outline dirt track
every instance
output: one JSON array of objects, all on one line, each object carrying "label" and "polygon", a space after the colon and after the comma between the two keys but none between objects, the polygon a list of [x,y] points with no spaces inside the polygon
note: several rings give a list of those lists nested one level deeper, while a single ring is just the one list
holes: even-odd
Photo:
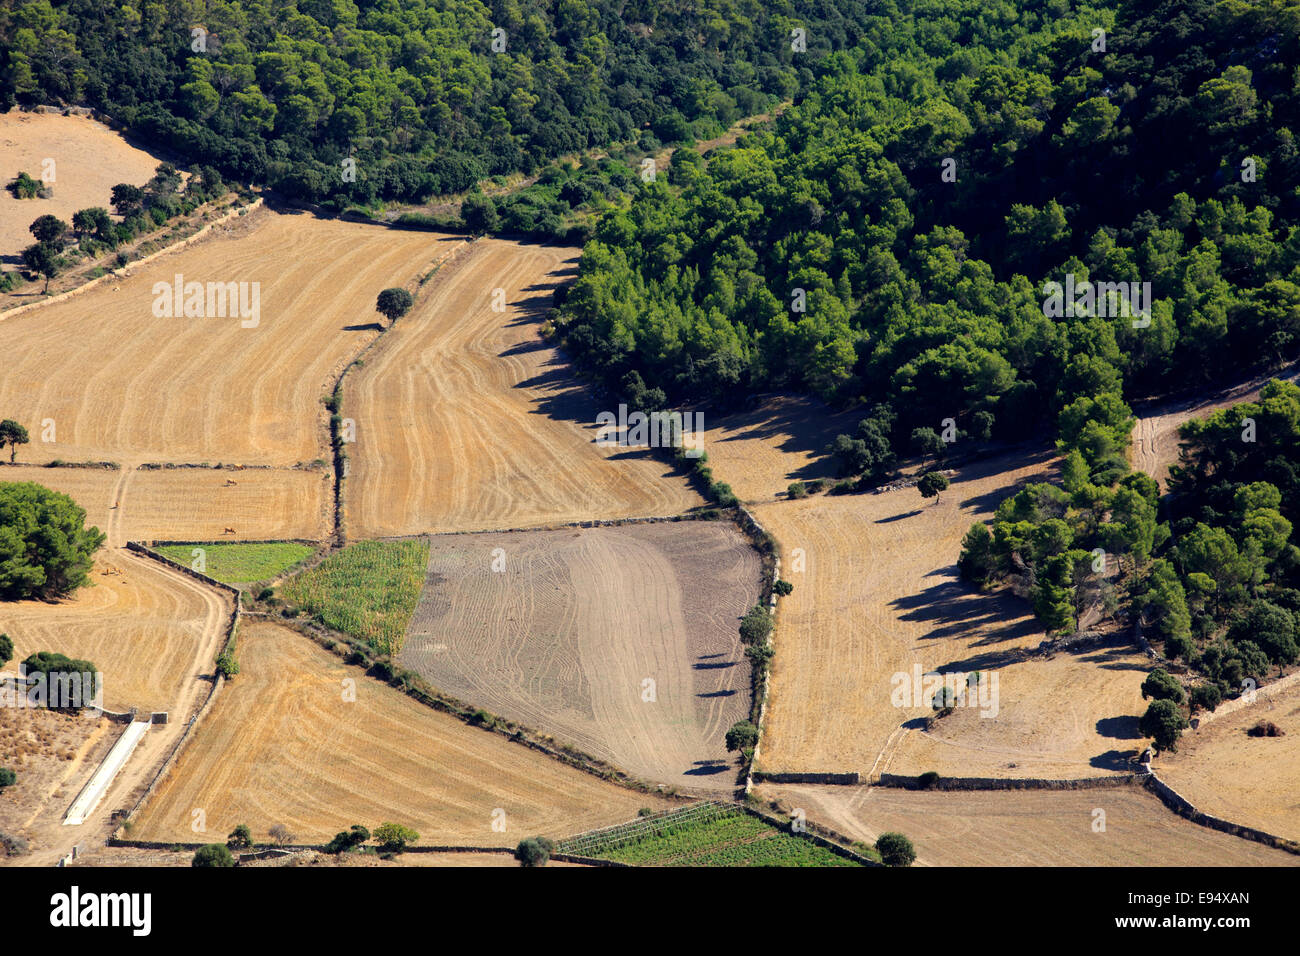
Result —
[{"label": "dirt track", "polygon": [[[411,313],[399,320],[345,382],[344,414],[357,420],[346,494],[348,535],[364,537],[537,526],[598,518],[678,514],[703,502],[672,469],[642,450],[595,446],[598,405],[559,354],[540,339],[539,330],[555,285],[574,273],[578,249],[483,238],[458,255],[436,275]],[[505,311],[493,311],[494,290],[502,291]]]},{"label": "dirt track", "polygon": [[751,677],[737,631],[739,619],[759,598],[760,560],[742,536],[729,524],[696,521],[508,534],[434,536],[432,540],[427,584],[408,633],[400,660],[446,692],[542,731],[644,779],[685,788],[734,789],[738,764],[723,744],[727,728],[748,716]]}]

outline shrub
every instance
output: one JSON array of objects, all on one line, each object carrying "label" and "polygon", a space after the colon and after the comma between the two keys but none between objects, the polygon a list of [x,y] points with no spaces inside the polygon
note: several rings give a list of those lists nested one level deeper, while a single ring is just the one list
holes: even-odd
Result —
[{"label": "shrub", "polygon": [[238,848],[246,848],[252,846],[252,837],[250,828],[245,824],[238,824],[228,837],[226,845],[231,849]]},{"label": "shrub", "polygon": [[0,789],[14,785],[17,778],[16,772],[11,769],[5,768],[0,768]]},{"label": "shrub", "polygon": [[407,844],[417,842],[420,835],[412,829],[395,823],[387,822],[378,826],[374,832],[374,837],[380,845],[382,850],[391,853],[399,853],[404,850]]},{"label": "shrub", "polygon": [[1196,686],[1190,692],[1190,706],[1193,713],[1202,710],[1212,711],[1222,702],[1222,692],[1216,684],[1209,683]]},{"label": "shrub", "polygon": [[1182,731],[1188,725],[1176,704],[1169,700],[1159,699],[1153,701],[1139,721],[1139,729],[1142,734],[1153,739],[1158,751],[1176,751],[1177,742]]},{"label": "shrub", "polygon": [[875,847],[885,865],[895,867],[908,867],[915,861],[916,855],[912,842],[905,835],[895,832],[888,832],[881,835],[875,843]]},{"label": "shrub", "polygon": [[806,497],[808,493],[807,487],[803,482],[797,481],[790,484],[787,491],[788,497],[792,499],[798,499]]},{"label": "shrub", "polygon": [[545,866],[554,850],[554,843],[546,837],[535,836],[526,838],[519,843],[514,855],[522,867],[540,867]]},{"label": "shrub", "polygon": [[1184,700],[1185,696],[1181,683],[1174,677],[1161,668],[1156,668],[1150,672],[1141,686],[1142,699],[1170,700],[1176,704],[1181,704]]},{"label": "shrub", "polygon": [[726,748],[730,752],[751,748],[756,745],[759,737],[759,730],[748,719],[735,723],[727,732],[725,738]]},{"label": "shrub", "polygon": [[284,824],[275,824],[269,830],[269,834],[272,840],[280,847],[293,842],[294,836]]},{"label": "shrub", "polygon": [[224,652],[217,658],[216,665],[216,671],[228,680],[239,673],[240,669],[238,661],[230,652]]},{"label": "shrub", "polygon": [[11,638],[6,634],[0,633],[0,668],[12,660],[13,654],[13,643]]},{"label": "shrub", "polygon": [[339,831],[324,849],[325,853],[337,854],[351,850],[370,840],[371,833],[364,826],[353,825],[349,831]]},{"label": "shrub", "polygon": [[941,776],[935,771],[929,771],[921,774],[917,777],[916,783],[919,788],[928,790],[936,786]]},{"label": "shrub", "polygon": [[1278,737],[1282,736],[1286,733],[1274,723],[1270,721],[1260,721],[1250,728],[1247,732],[1251,737]]},{"label": "shrub", "polygon": [[760,645],[764,643],[771,632],[773,625],[771,614],[762,605],[755,605],[746,614],[742,620],[739,629],[740,635],[743,642],[750,645]]},{"label": "shrub", "polygon": [[392,322],[408,312],[414,302],[410,293],[404,288],[396,287],[385,289],[378,294],[376,305],[376,310],[382,314]]},{"label": "shrub", "polygon": [[221,844],[209,844],[196,851],[192,861],[192,867],[216,868],[226,868],[235,866],[236,862],[228,847]]},{"label": "shrub", "polygon": [[793,585],[788,581],[780,579],[773,584],[773,591],[780,596],[788,596],[793,590]]},{"label": "shrub", "polygon": [[28,852],[28,844],[26,840],[16,835],[0,832],[0,857],[13,857],[22,855]]}]

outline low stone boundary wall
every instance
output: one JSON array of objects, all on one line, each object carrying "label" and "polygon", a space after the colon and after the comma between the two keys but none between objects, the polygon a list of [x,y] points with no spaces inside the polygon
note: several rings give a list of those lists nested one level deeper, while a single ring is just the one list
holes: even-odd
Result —
[{"label": "low stone boundary wall", "polygon": [[859,772],[840,773],[830,772],[766,772],[757,770],[752,774],[754,783],[795,784],[852,785],[859,785],[861,781]]},{"label": "low stone boundary wall", "polygon": [[891,774],[885,773],[871,784],[876,786],[914,790],[972,791],[1027,790],[1073,790],[1123,787],[1139,783],[1147,775],[1138,773],[1120,774],[1110,776],[1069,779],[1017,778],[940,777],[929,787],[921,787],[916,776]]},{"label": "low stone boundary wall", "polygon": [[1196,824],[1294,854],[1300,855],[1300,842],[1281,837],[1258,829],[1218,818],[1199,810],[1189,801],[1152,772],[1145,776],[1144,783],[1169,809]]}]

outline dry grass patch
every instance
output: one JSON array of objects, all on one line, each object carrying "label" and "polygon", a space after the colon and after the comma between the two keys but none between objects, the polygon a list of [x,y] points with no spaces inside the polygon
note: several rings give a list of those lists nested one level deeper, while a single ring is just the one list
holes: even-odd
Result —
[{"label": "dry grass patch", "polygon": [[[423,844],[514,846],[524,835],[541,834],[557,838],[629,819],[644,805],[661,810],[667,802],[609,784],[506,739],[427,708],[392,689],[371,680],[296,633],[269,623],[248,623],[240,633],[241,675],[224,691],[171,774],[154,795],[133,827],[132,837],[147,840],[192,840],[191,809],[205,808],[208,833],[224,835],[242,822],[260,834],[282,823],[302,841],[323,842],[354,823],[398,822],[418,830]],[[356,681],[356,701],[344,700],[345,677]],[[492,830],[496,810],[505,811],[506,831]]]},{"label": "dry grass patch", "polygon": [[[850,837],[871,843],[883,832],[896,831],[910,836],[917,850],[919,866],[1298,866],[1300,857],[1199,826],[1172,813],[1152,795],[1138,787],[1069,791],[921,792],[879,788],[763,785],[759,794],[805,810],[809,820],[828,825]],[[1105,832],[1093,831],[1097,809],[1105,811]]]},{"label": "dry grass patch", "polygon": [[[1182,734],[1177,753],[1162,755],[1154,765],[1158,776],[1206,813],[1300,842],[1300,791],[1296,790],[1300,774],[1300,687],[1294,687]],[[1286,734],[1279,737],[1251,737],[1247,731],[1261,721],[1273,722]]]},{"label": "dry grass patch", "polygon": [[[543,342],[538,333],[555,286],[576,271],[577,249],[483,238],[439,270],[414,307],[346,379],[342,414],[355,419],[357,442],[349,447],[351,471],[346,487],[346,523],[349,534],[374,537],[458,530],[483,530],[539,526],[596,518],[677,514],[702,503],[683,477],[644,450],[595,446],[597,404],[558,353]],[[498,289],[506,310],[492,310]]]},{"label": "dry grass patch", "polygon": [[0,603],[0,632],[8,633],[15,643],[14,665],[34,652],[49,650],[95,663],[102,675],[105,708],[118,711],[134,706],[144,711],[166,710],[182,689],[198,648],[210,628],[224,621],[231,612],[229,597],[177,573],[164,570],[155,563],[124,551],[100,550],[90,577],[94,585],[77,590],[71,597],[53,604],[32,600]]},{"label": "dry grass patch", "polygon": [[684,787],[734,788],[737,764],[722,742],[727,728],[748,716],[751,677],[737,631],[739,617],[758,600],[761,568],[757,555],[730,523],[694,521],[552,531],[432,537],[427,582],[400,660],[444,691],[489,711],[553,735],[636,776]]}]

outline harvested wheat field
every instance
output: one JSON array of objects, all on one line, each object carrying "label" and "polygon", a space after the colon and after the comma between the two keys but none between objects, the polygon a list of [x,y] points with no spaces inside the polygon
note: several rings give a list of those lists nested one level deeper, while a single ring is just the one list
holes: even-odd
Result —
[{"label": "harvested wheat field", "polygon": [[[1157,798],[1138,786],[1082,790],[963,791],[927,792],[861,787],[762,785],[757,792],[766,799],[779,799],[788,809],[803,808],[809,820],[826,825],[854,839],[872,842],[884,831],[903,832],[914,842],[920,866],[1299,866],[1300,857],[1199,826],[1169,811]],[[1097,809],[1104,810],[1104,833],[1093,830]]]},{"label": "harvested wheat field", "polygon": [[716,477],[730,484],[737,497],[746,502],[761,502],[784,494],[792,482],[836,478],[838,474],[835,460],[825,455],[825,449],[839,433],[855,434],[858,421],[865,415],[860,411],[834,413],[815,399],[793,396],[773,396],[753,410],[729,415],[707,422],[703,445]]},{"label": "harvested wheat field", "polygon": [[[501,530],[593,519],[676,514],[703,502],[683,478],[647,450],[596,446],[596,415],[601,409],[555,349],[546,345],[538,333],[555,286],[576,271],[577,249],[482,238],[441,269],[415,306],[345,379],[343,414],[357,420],[345,501],[348,534],[367,537],[465,530]],[[494,291],[501,290],[504,312],[493,311]]]},{"label": "harvested wheat field", "polygon": [[1116,744],[1107,721],[1133,714],[1115,703],[1128,700],[1142,679],[1126,660],[1092,661],[1085,655],[1011,665],[1045,638],[1028,605],[1007,593],[979,594],[959,580],[956,568],[961,539],[974,520],[985,517],[1023,482],[1046,479],[1053,460],[1044,452],[979,462],[961,469],[937,502],[923,500],[914,487],[863,495],[818,496],[757,506],[753,514],[782,544],[782,574],[795,588],[779,605],[771,689],[760,756],[761,768],[770,772],[911,770],[890,757],[909,725],[932,713],[928,699],[895,698],[894,674],[936,671],[998,671],[1000,712],[996,718],[979,717],[980,708],[960,709],[941,730],[972,751],[971,765],[991,775],[1097,776]]},{"label": "harvested wheat field", "polygon": [[[184,249],[131,270],[129,277],[0,321],[0,347],[10,359],[0,386],[0,406],[34,436],[25,456],[41,464],[51,460],[292,465],[328,457],[327,413],[322,402],[343,366],[377,334],[376,295],[386,287],[411,283],[461,240],[259,209]],[[178,274],[185,283],[242,283],[250,317],[189,317],[156,317],[154,283],[172,287]],[[43,440],[43,422],[51,421],[56,441]]]},{"label": "harvested wheat field", "polygon": [[204,659],[209,665],[216,651],[208,646],[231,614],[230,597],[147,559],[119,550],[100,550],[91,574],[92,586],[78,589],[71,597],[53,604],[32,600],[0,603],[0,631],[13,638],[15,662],[39,651],[54,651],[93,662],[102,674],[104,706],[114,712],[136,707],[143,711],[165,711],[181,695],[196,658],[211,650]]},{"label": "harvested wheat field", "polygon": [[1136,408],[1137,420],[1133,430],[1129,456],[1134,469],[1142,471],[1157,479],[1162,489],[1166,487],[1167,469],[1178,462],[1180,451],[1179,427],[1188,420],[1207,418],[1216,411],[1234,405],[1257,400],[1261,387],[1274,377],[1292,381],[1300,380],[1300,371],[1291,370],[1274,376],[1256,377],[1208,396],[1198,395],[1193,398],[1176,399]]},{"label": "harvested wheat field", "polygon": [[161,159],[134,146],[110,128],[85,116],[33,113],[13,110],[0,114],[0,154],[5,157],[0,176],[6,184],[21,171],[41,181],[47,160],[53,160],[53,180],[50,198],[17,200],[8,190],[0,191],[0,261],[11,267],[17,263],[20,251],[35,241],[27,227],[40,215],[51,214],[67,222],[80,209],[97,206],[111,210],[110,195],[113,186],[122,182],[143,186],[152,176]]},{"label": "harvested wheat field", "polygon": [[22,467],[0,467],[0,481],[32,481],[68,495],[87,512],[86,522],[109,534],[109,546],[120,546],[129,540],[264,540],[294,538],[317,540],[329,534],[332,488],[329,469],[122,469]]},{"label": "harvested wheat field", "polygon": [[[1184,732],[1176,753],[1161,755],[1153,765],[1157,775],[1196,807],[1208,814],[1300,842],[1300,705],[1300,687],[1294,685],[1273,697],[1260,699],[1254,704]],[[1246,732],[1260,722],[1272,723],[1285,733],[1282,737],[1252,737]]]},{"label": "harvested wheat field", "polygon": [[736,762],[723,745],[727,728],[748,716],[751,676],[738,633],[739,618],[759,599],[761,567],[757,554],[733,525],[719,522],[690,521],[582,529],[432,537],[426,585],[405,641],[400,661],[452,696],[551,735],[643,779],[691,788],[735,788]]},{"label": "harvested wheat field", "polygon": [[[322,842],[357,822],[371,828],[388,820],[415,828],[423,844],[513,846],[525,835],[560,837],[633,818],[640,807],[666,808],[665,800],[614,786],[492,733],[433,710],[374,680],[289,629],[246,620],[239,638],[240,675],[224,689],[177,764],[135,821],[131,837],[146,840],[191,840],[191,810],[205,809],[207,832],[224,834],[244,822],[257,834],[282,823],[302,842]],[[496,832],[492,826],[495,810],[504,811],[506,830]],[[345,679],[355,680],[355,701],[344,700]]]}]

